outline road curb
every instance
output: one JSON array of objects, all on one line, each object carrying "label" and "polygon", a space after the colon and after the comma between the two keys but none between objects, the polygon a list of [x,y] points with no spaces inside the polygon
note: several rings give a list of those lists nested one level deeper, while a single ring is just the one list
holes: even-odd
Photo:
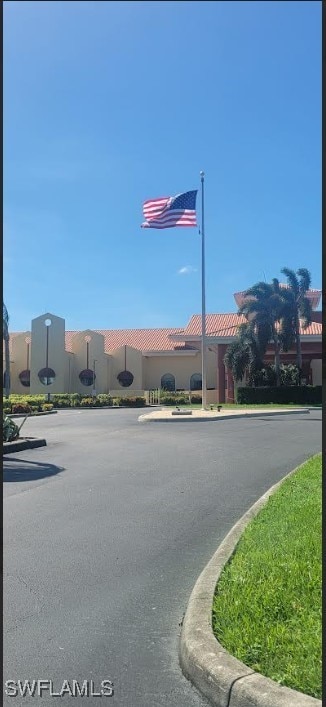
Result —
[{"label": "road curb", "polygon": [[42,438],[27,438],[29,439],[24,439],[11,442],[3,442],[3,455],[10,453],[22,451],[28,449],[32,449],[43,446],[47,446],[46,440]]},{"label": "road curb", "polygon": [[284,480],[296,472],[302,465],[293,470],[261,496],[231,529],[199,577],[191,594],[182,625],[179,650],[180,665],[185,676],[217,707],[322,707],[322,701],[289,688],[282,686],[270,679],[254,671],[227,652],[214,636],[212,628],[212,606],[216,585],[224,567],[232,555],[246,526],[253,519],[266,503],[270,496],[280,487]]},{"label": "road curb", "polygon": [[[31,414],[27,415],[28,419],[32,417],[56,414],[62,411],[73,411],[92,410],[127,409],[143,409],[151,406],[141,406],[138,408],[130,406],[89,406],[91,407],[83,406],[75,406],[73,407],[59,408],[49,411],[36,412]],[[7,413],[6,417],[15,418],[21,418],[26,416],[26,413]]]},{"label": "road curb", "polygon": [[144,415],[140,415],[138,419],[139,422],[163,422],[167,423],[176,422],[206,422],[227,420],[232,419],[236,419],[248,417],[275,416],[293,414],[298,414],[311,413],[307,407],[300,410],[282,410],[277,412],[265,410],[258,412],[252,412],[232,414],[217,413],[216,415],[207,417],[185,416],[184,418],[179,416],[168,418],[163,417],[161,418],[155,418],[151,417],[152,412]]},{"label": "road curb", "polygon": [[8,413],[6,416],[10,418],[19,418],[24,417],[27,415],[28,418],[38,416],[50,415],[55,414],[58,412],[56,408],[55,410],[47,411],[43,411],[31,413]]}]

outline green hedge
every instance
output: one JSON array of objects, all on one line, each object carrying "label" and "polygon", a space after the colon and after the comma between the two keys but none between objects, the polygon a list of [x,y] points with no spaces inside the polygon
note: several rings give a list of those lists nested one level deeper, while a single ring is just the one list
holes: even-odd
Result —
[{"label": "green hedge", "polygon": [[143,407],[147,404],[145,398],[141,397],[131,397],[129,398],[120,398],[118,403],[122,406],[133,407]]},{"label": "green hedge", "polygon": [[236,398],[238,404],[255,404],[274,403],[287,404],[291,403],[298,404],[322,404],[322,386],[281,386],[279,387],[242,387],[237,389]]},{"label": "green hedge", "polygon": [[200,394],[192,394],[191,397],[191,403],[194,404],[202,404],[202,395]]},{"label": "green hedge", "polygon": [[[3,399],[3,411],[7,413],[30,413],[45,410],[80,407],[104,407],[113,405],[132,407],[144,407],[146,403],[145,397],[125,397],[113,398],[108,394],[100,394],[96,397],[84,396],[80,394],[51,394],[51,399],[50,404],[46,402],[45,396],[39,395],[11,395],[9,400]],[[176,404],[174,400],[173,404]]]},{"label": "green hedge", "polygon": [[[82,397],[80,394],[51,394],[51,401],[55,409],[56,408],[79,407],[81,403]],[[84,396],[85,398],[90,396]]]},{"label": "green hedge", "polygon": [[165,392],[160,395],[160,404],[170,406],[183,405],[189,405],[189,403],[194,404],[202,404],[202,398],[201,394],[191,393],[189,402],[189,394],[185,393],[175,393],[171,392],[167,393]]},{"label": "green hedge", "polygon": [[189,394],[185,392],[179,391],[172,391],[160,390],[160,403],[163,405],[170,405],[172,406],[189,404]]}]

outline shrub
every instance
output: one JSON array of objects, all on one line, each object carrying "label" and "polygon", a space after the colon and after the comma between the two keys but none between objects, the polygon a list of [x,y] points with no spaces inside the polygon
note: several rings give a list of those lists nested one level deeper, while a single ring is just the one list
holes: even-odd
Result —
[{"label": "shrub", "polygon": [[47,403],[42,405],[42,409],[44,412],[51,411],[53,408],[53,404],[51,403]]},{"label": "shrub", "polygon": [[102,406],[111,406],[112,404],[112,399],[110,395],[108,394],[99,394],[97,397],[99,401]]},{"label": "shrub", "polygon": [[141,396],[135,398],[137,407],[142,407],[146,406],[146,401],[145,397],[139,397]]},{"label": "shrub", "polygon": [[189,404],[189,395],[185,394],[175,393],[172,392],[167,394],[162,394],[160,397],[160,403],[164,405],[173,405],[171,406],[180,405],[184,405]]},{"label": "shrub", "polygon": [[192,394],[191,397],[191,403],[194,404],[202,404],[202,395],[198,394]]},{"label": "shrub", "polygon": [[11,407],[11,412],[14,414],[30,414],[31,412],[31,406],[26,403],[16,403],[18,404],[13,404]]},{"label": "shrub", "polygon": [[[160,403],[164,405],[186,405],[190,403],[190,398],[192,394],[187,391],[170,391],[160,390]],[[194,401],[197,402],[197,399]]]},{"label": "shrub", "polygon": [[[276,387],[276,380],[275,365],[271,365],[267,364],[264,368],[255,372],[250,378],[249,382],[249,386],[258,387],[266,387],[264,386]],[[298,367],[293,364],[280,364],[280,382],[281,386],[296,386],[298,382]]]},{"label": "shrub", "polygon": [[71,403],[69,397],[67,396],[61,396],[57,395],[59,396],[51,396],[51,401],[53,405],[54,408],[67,408],[71,407]]},{"label": "shrub", "polygon": [[17,424],[10,418],[4,415],[3,418],[3,441],[5,442],[9,442],[13,441],[17,439],[19,435],[19,429]]},{"label": "shrub", "polygon": [[281,385],[288,386],[297,386],[299,378],[299,370],[297,366],[293,364],[281,364],[280,371]]},{"label": "shrub", "polygon": [[189,397],[185,395],[180,395],[176,397],[175,405],[185,405],[189,404]]},{"label": "shrub", "polygon": [[11,404],[26,404],[31,406],[34,405],[41,406],[45,401],[45,396],[43,395],[17,395],[11,394],[9,400]]},{"label": "shrub", "polygon": [[255,387],[276,386],[276,380],[275,367],[267,364],[264,368],[256,371],[251,375],[248,382],[250,387]]},{"label": "shrub", "polygon": [[146,405],[146,401],[144,397],[133,397],[127,398],[129,397],[124,397],[119,399],[119,405],[123,406],[132,407],[142,407]]},{"label": "shrub", "polygon": [[51,404],[52,402],[54,408],[62,408],[71,407],[71,396],[68,394],[54,394],[52,395],[51,396]]},{"label": "shrub", "polygon": [[289,403],[300,404],[321,404],[322,400],[322,386],[282,386],[278,387],[242,387],[237,389],[236,395],[237,403],[242,404],[255,404],[274,403],[285,404]]},{"label": "shrub", "polygon": [[171,393],[172,394],[167,394],[160,396],[160,403],[164,405],[176,405],[176,396]]},{"label": "shrub", "polygon": [[87,398],[82,398],[82,400],[80,402],[80,406],[83,407],[94,407],[94,402],[93,398],[89,397],[85,397]]},{"label": "shrub", "polygon": [[57,400],[53,400],[53,406],[56,410],[58,407],[58,409],[62,408],[67,407],[66,401],[59,398],[55,399]]}]

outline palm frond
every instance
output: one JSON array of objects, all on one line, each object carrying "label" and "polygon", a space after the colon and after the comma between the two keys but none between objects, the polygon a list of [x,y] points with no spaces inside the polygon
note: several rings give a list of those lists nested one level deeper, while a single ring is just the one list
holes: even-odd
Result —
[{"label": "palm frond", "polygon": [[264,301],[259,299],[249,299],[246,301],[240,306],[239,311],[240,314],[244,314],[245,316],[251,313],[266,311],[266,305]]},{"label": "palm frond", "polygon": [[237,333],[238,338],[243,340],[246,339],[251,328],[251,326],[249,322],[244,322],[246,323],[241,323],[238,328]]},{"label": "palm frond", "polygon": [[302,268],[298,269],[297,274],[299,277],[299,288],[301,296],[304,296],[309,289],[310,289],[311,283],[311,275],[309,271],[305,268]]},{"label": "palm frond", "polygon": [[272,286],[268,283],[261,281],[255,284],[244,292],[244,296],[245,298],[250,297],[260,297],[263,295],[268,296],[272,290]]},{"label": "palm frond", "polygon": [[275,293],[279,293],[280,291],[280,287],[279,280],[277,278],[273,278],[272,281],[272,286],[273,290]]},{"label": "palm frond", "polygon": [[281,273],[285,275],[287,279],[287,283],[292,290],[296,298],[299,294],[299,283],[295,272],[292,270],[288,268],[285,267],[281,269]]},{"label": "palm frond", "polygon": [[303,329],[305,329],[311,324],[312,320],[312,306],[310,301],[307,297],[303,297],[301,301],[300,300],[299,313],[298,311],[301,322],[301,325]]},{"label": "palm frond", "polygon": [[238,339],[229,345],[224,358],[224,362],[225,366],[231,370],[235,381],[240,381],[244,377],[246,369],[248,366],[249,358],[248,347]]}]

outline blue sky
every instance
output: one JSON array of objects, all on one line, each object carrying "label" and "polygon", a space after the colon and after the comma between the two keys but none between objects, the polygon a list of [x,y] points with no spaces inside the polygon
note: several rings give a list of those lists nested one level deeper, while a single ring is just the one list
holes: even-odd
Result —
[{"label": "blue sky", "polygon": [[206,307],[208,312],[236,311],[233,294],[264,278],[280,277],[281,267],[307,267],[312,273],[312,287],[321,288],[321,2],[245,2],[25,2],[4,2],[4,293],[13,331],[30,329],[30,319],[48,311],[66,318],[66,329],[172,327],[185,325],[192,314],[201,312],[201,244],[196,228],[160,230],[141,229],[143,200],[200,188],[199,170],[205,170],[206,282]]}]

